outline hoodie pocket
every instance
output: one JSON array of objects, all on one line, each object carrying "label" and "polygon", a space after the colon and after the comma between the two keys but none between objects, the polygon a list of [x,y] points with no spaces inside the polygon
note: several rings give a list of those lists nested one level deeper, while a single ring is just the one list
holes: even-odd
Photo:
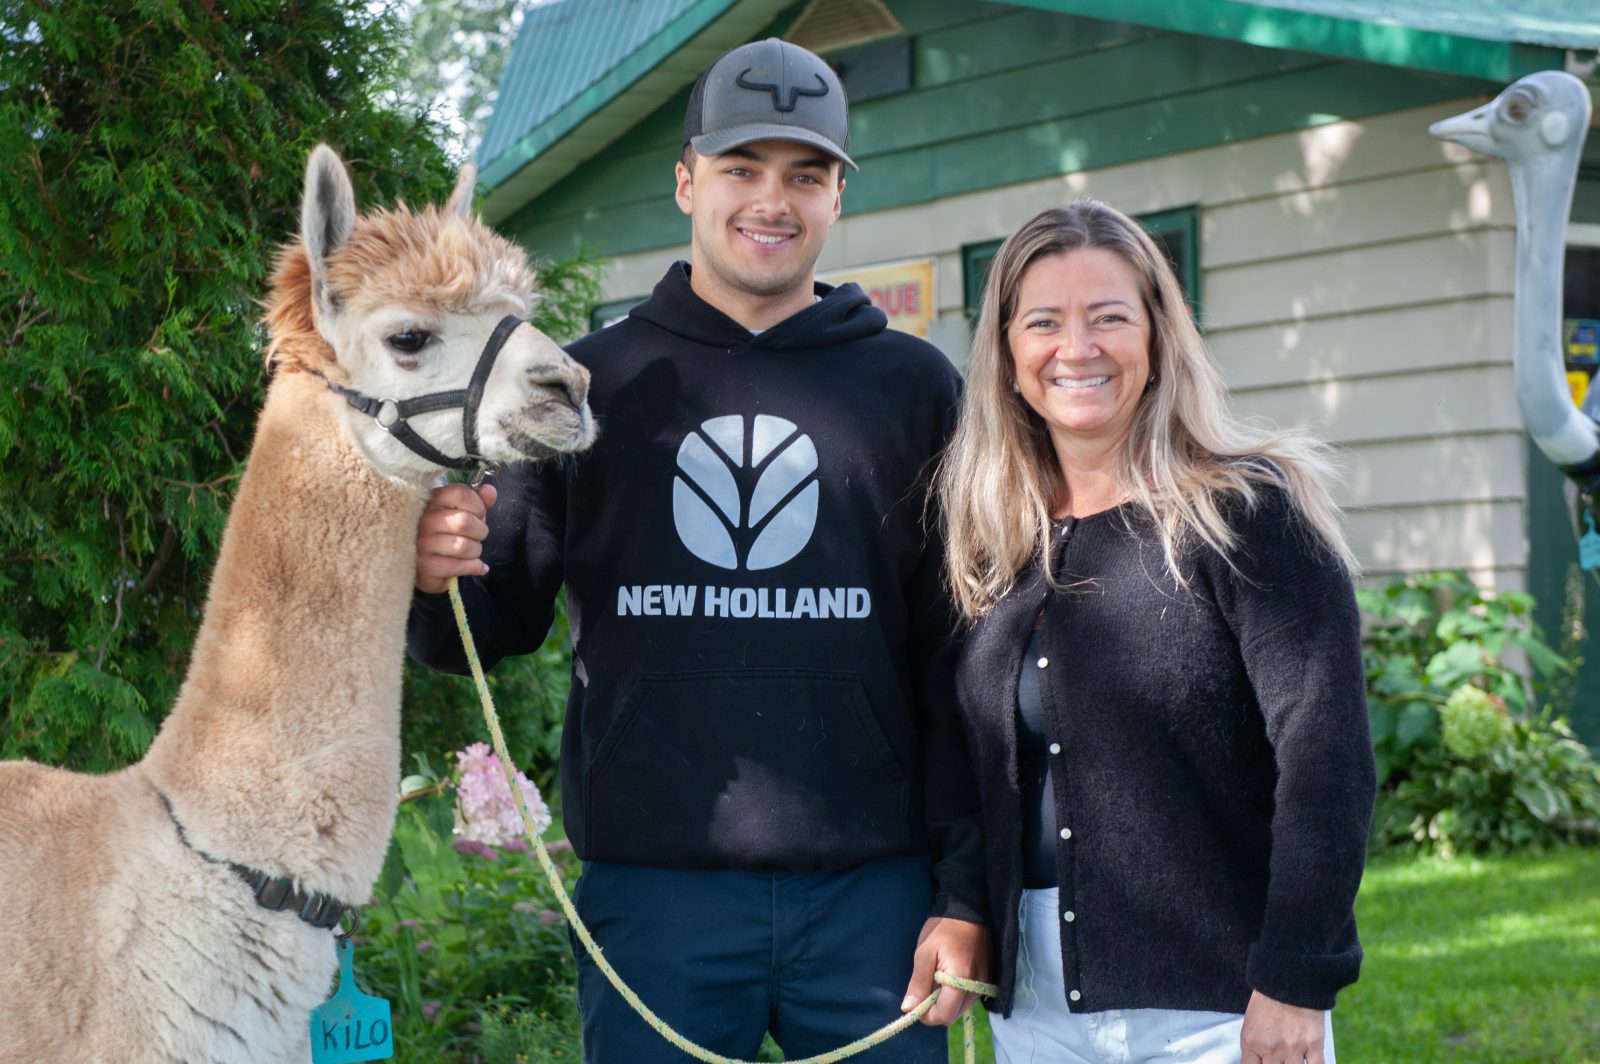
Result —
[{"label": "hoodie pocket", "polygon": [[587,852],[593,859],[674,866],[730,865],[735,867],[804,869],[837,866],[908,848],[909,782],[857,675],[822,671],[743,669],[739,670],[640,675],[598,745],[585,782]]}]

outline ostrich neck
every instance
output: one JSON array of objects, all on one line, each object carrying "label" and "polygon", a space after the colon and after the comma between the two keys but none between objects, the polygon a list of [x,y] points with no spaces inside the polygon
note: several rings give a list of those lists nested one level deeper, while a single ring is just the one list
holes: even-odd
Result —
[{"label": "ostrich neck", "polygon": [[[291,875],[353,898],[363,897],[376,873],[393,815],[399,768],[398,726],[404,631],[413,580],[415,529],[425,496],[380,476],[344,434],[334,396],[307,374],[286,373],[273,383],[261,416],[249,462],[231,512],[186,681],[144,764],[152,781],[168,794],[195,843],[228,859]],[[342,861],[340,851],[361,854]]]},{"label": "ostrich neck", "polygon": [[1558,464],[1575,464],[1593,457],[1600,445],[1593,422],[1574,407],[1565,377],[1560,330],[1565,228],[1574,190],[1576,163],[1565,154],[1535,156],[1510,166],[1516,218],[1516,243],[1514,297],[1514,377],[1517,396],[1529,434],[1545,454]]}]

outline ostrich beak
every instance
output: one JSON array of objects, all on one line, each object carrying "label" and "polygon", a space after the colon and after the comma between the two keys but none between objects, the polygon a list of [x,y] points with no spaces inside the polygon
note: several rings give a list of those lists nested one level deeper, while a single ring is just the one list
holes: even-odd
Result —
[{"label": "ostrich beak", "polygon": [[1434,123],[1429,128],[1430,134],[1437,139],[1455,142],[1478,153],[1496,158],[1505,158],[1491,132],[1492,104],[1473,111]]}]

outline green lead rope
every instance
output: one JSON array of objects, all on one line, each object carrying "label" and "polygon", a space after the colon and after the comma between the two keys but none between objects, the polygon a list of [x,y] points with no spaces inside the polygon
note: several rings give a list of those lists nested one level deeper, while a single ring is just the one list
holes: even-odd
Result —
[{"label": "green lead rope", "polygon": [[[485,720],[526,834],[572,928],[600,971],[630,1006],[660,1036],[685,1053],[708,1064],[757,1064],[716,1054],[685,1037],[654,1013],[612,968],[575,909],[560,874],[537,833],[516,777],[516,769],[508,754],[494,704],[469,628],[456,577],[448,580],[449,595],[471,673],[483,707]],[[897,1019],[866,1036],[834,1050],[795,1061],[790,1064],[830,1064],[847,1059],[884,1042],[919,1021],[936,1002],[942,990],[937,986],[923,1001]],[[996,985],[963,978],[940,971],[935,973],[936,983],[990,998],[999,993]],[[975,1024],[970,1008],[962,1017],[965,1064],[975,1064]]]}]

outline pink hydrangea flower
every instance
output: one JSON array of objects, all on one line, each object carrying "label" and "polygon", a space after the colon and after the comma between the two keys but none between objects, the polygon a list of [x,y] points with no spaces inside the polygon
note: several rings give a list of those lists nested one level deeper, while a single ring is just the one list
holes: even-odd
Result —
[{"label": "pink hydrangea flower", "polygon": [[[455,754],[459,773],[456,808],[457,830],[464,838],[491,846],[499,846],[522,835],[523,827],[498,757],[486,743],[476,743]],[[551,814],[538,789],[522,772],[518,771],[516,777],[536,831],[542,834],[552,822]]]}]

